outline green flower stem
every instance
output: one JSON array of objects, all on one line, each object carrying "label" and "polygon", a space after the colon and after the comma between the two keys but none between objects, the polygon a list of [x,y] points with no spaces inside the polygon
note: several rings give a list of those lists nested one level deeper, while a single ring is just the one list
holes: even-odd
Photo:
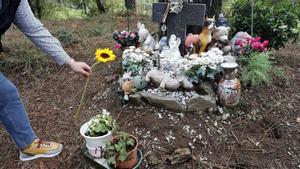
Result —
[{"label": "green flower stem", "polygon": [[[80,103],[78,107],[76,112],[76,116],[77,122],[79,122],[80,114],[83,104],[84,106],[84,101],[87,89],[88,84],[90,80],[90,76],[86,78],[86,82],[84,88],[83,87],[83,92],[81,96]],[[96,63],[94,63],[91,68],[91,72],[92,71],[94,67],[98,64],[99,64],[98,62]]]}]

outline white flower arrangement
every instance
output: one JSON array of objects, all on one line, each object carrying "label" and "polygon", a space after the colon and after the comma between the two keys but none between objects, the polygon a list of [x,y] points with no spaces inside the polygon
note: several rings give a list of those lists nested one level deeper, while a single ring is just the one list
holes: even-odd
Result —
[{"label": "white flower arrangement", "polygon": [[180,69],[176,69],[184,72],[190,70],[192,67],[200,65],[202,66],[205,71],[207,67],[208,67],[212,69],[217,69],[218,65],[219,65],[224,62],[223,52],[219,49],[217,48],[213,48],[206,53],[205,53],[200,57],[196,54],[194,54],[178,60],[173,64]]},{"label": "white flower arrangement", "polygon": [[138,63],[145,62],[149,63],[151,62],[150,55],[144,51],[139,48],[136,49],[136,48],[132,46],[131,48],[130,46],[130,48],[123,51],[122,59],[125,60],[130,61],[134,63]]}]

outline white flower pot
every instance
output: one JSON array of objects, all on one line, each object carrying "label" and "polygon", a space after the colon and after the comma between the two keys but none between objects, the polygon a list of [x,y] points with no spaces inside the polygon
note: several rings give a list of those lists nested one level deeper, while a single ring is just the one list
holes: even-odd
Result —
[{"label": "white flower pot", "polygon": [[86,142],[86,146],[90,155],[97,158],[103,158],[105,148],[107,143],[112,140],[112,133],[109,131],[106,135],[98,137],[94,137],[86,136],[86,135],[88,128],[88,123],[86,123],[82,125],[80,129],[80,134],[85,138]]}]

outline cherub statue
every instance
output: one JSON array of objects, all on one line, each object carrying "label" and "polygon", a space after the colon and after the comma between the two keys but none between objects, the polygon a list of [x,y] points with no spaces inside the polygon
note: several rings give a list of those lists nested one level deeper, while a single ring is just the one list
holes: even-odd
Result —
[{"label": "cherub statue", "polygon": [[179,50],[179,46],[181,42],[180,38],[176,37],[175,35],[171,35],[168,42],[169,43],[169,47],[165,47],[162,51],[160,55],[161,61],[161,67],[164,69],[169,69],[170,65],[170,63],[175,63],[177,60],[182,58]]},{"label": "cherub statue", "polygon": [[176,37],[173,33],[170,37],[168,42],[169,46],[168,48],[163,49],[160,56],[161,56],[161,58],[170,60],[170,59],[174,60],[172,59],[180,59],[181,57],[180,51],[179,50],[179,46],[181,42],[180,38]]}]

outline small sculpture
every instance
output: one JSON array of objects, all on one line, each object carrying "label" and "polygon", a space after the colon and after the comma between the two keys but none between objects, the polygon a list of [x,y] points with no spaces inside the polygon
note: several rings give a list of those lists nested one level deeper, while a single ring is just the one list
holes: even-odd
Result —
[{"label": "small sculpture", "polygon": [[228,38],[230,27],[218,26],[220,27],[216,27],[213,31],[213,35],[214,47],[218,47],[220,49],[224,52],[224,55],[227,55],[231,50],[230,42],[229,42]]},{"label": "small sculpture", "polygon": [[179,88],[180,86],[179,82],[175,79],[170,77],[169,75],[165,74],[159,70],[153,69],[152,70],[148,72],[145,78],[146,81],[148,82],[152,81],[154,83],[162,89],[171,90],[175,90]]},{"label": "small sculpture", "polygon": [[134,83],[131,79],[130,81],[127,81],[123,83],[122,88],[122,89],[124,93],[124,100],[128,101],[129,99],[129,95],[133,92],[134,88]]},{"label": "small sculpture", "polygon": [[133,78],[134,86],[135,88],[139,90],[141,90],[145,88],[146,88],[146,87],[148,83],[149,82],[146,82],[144,77],[140,76],[136,76]]},{"label": "small sculpture", "polygon": [[170,77],[171,76],[165,75],[165,77],[161,83],[160,86],[161,89],[166,90],[164,89],[169,90],[176,90],[180,87],[180,83],[175,79]]},{"label": "small sculpture", "polygon": [[152,69],[152,70],[148,72],[145,78],[146,81],[151,81],[161,88],[162,89],[168,90],[170,91],[177,90],[181,85],[184,89],[188,90],[190,90],[194,87],[192,83],[184,76],[183,75],[176,78],[172,78],[169,74],[166,74],[156,69]]},{"label": "small sculpture", "polygon": [[217,21],[216,24],[217,27],[221,26],[228,27],[227,19],[225,17],[223,13],[221,13],[221,15],[220,13]]},{"label": "small sculpture", "polygon": [[201,45],[200,39],[198,34],[195,34],[189,33],[186,38],[185,42],[185,46],[186,52],[189,56],[190,55],[194,53],[198,53],[200,49]]},{"label": "small sculpture", "polygon": [[156,45],[158,45],[157,49],[161,52],[164,48],[168,46],[168,41],[166,36],[165,36],[161,37],[161,38],[158,44]]},{"label": "small sculpture", "polygon": [[163,67],[169,66],[170,61],[172,63],[176,61],[177,60],[182,58],[179,50],[179,46],[181,42],[180,38],[176,37],[175,35],[171,35],[169,41],[169,48],[164,48],[160,55],[161,61],[161,67],[165,68]]},{"label": "small sculpture", "polygon": [[142,46],[145,51],[151,51],[155,48],[155,44],[156,44],[155,40],[150,33],[145,27],[145,25],[140,23],[141,22],[138,22],[137,27],[139,30],[138,29],[139,42],[142,43]]},{"label": "small sculpture", "polygon": [[184,89],[188,90],[192,90],[194,87],[193,83],[190,82],[187,78],[188,77],[186,77],[183,75],[176,78],[176,79],[181,85]]},{"label": "small sculpture", "polygon": [[205,52],[208,45],[212,40],[212,31],[214,27],[215,20],[214,16],[213,18],[207,18],[204,24],[204,27],[202,31],[199,36],[201,43],[201,47],[199,52],[201,53]]}]

